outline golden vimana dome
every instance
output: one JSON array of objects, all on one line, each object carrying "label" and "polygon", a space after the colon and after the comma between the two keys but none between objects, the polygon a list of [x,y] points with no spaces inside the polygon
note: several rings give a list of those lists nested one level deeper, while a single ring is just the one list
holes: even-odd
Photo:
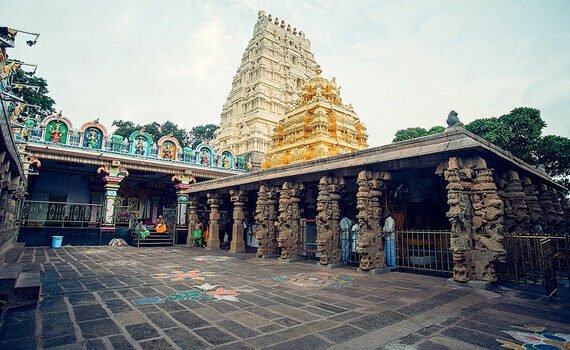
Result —
[{"label": "golden vimana dome", "polygon": [[350,104],[344,105],[340,96],[340,88],[337,84],[335,78],[329,80],[321,76],[321,68],[317,65],[315,77],[302,81],[299,87],[298,98],[289,108],[274,130],[272,137],[272,145],[262,164],[263,169],[304,161],[347,153],[368,147],[366,128],[360,121]]}]

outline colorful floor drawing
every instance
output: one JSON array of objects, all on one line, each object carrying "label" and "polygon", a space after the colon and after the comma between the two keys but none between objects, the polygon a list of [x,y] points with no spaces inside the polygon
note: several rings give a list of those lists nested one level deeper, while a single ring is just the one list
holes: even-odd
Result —
[{"label": "colorful floor drawing", "polygon": [[119,260],[117,260],[105,261],[101,263],[102,265],[111,266],[135,266],[139,264],[135,261],[122,259]]},{"label": "colorful floor drawing", "polygon": [[206,262],[204,261],[216,262],[225,261],[233,259],[232,257],[222,256],[216,256],[212,255],[208,256],[209,255],[205,256],[199,256],[193,257],[190,259],[197,261]]},{"label": "colorful floor drawing", "polygon": [[336,287],[351,287],[352,285],[353,277],[345,275],[337,275],[325,273],[291,273],[278,276],[272,278],[274,281],[291,283],[298,286],[317,287],[331,286]]},{"label": "colorful floor drawing", "polygon": [[501,339],[496,340],[501,343],[501,347],[508,349],[519,350],[565,350],[570,349],[570,334],[558,333],[553,333],[545,331],[546,327],[512,327],[519,330],[513,331],[504,331],[518,342],[514,342]]},{"label": "colorful floor drawing", "polygon": [[214,299],[217,301],[225,300],[224,301],[240,302],[236,297],[239,295],[237,290],[229,290],[222,287],[219,287],[206,283],[197,287],[203,290],[203,292],[196,290],[191,290],[179,291],[164,297],[155,297],[136,299],[130,301],[136,305],[146,305],[162,303],[170,301],[185,301],[192,300],[190,301],[209,300]]},{"label": "colorful floor drawing", "polygon": [[90,255],[91,254],[103,254],[108,252],[107,250],[99,249],[91,249],[81,252],[84,254]]},{"label": "colorful floor drawing", "polygon": [[173,271],[169,273],[163,273],[153,274],[153,277],[156,278],[161,279],[165,281],[179,281],[204,280],[208,277],[216,276],[216,274],[212,272],[202,272],[198,270],[180,270],[178,271]]}]

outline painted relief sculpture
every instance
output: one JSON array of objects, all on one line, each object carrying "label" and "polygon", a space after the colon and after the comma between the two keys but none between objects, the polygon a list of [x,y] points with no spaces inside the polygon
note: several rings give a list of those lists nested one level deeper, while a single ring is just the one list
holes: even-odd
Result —
[{"label": "painted relief sculpture", "polygon": [[44,140],[49,142],[65,144],[67,143],[68,134],[72,127],[71,122],[59,112],[57,115],[54,115],[44,119],[41,124],[41,126],[44,131]]},{"label": "painted relief sculpture", "polygon": [[141,131],[136,131],[132,133],[129,137],[127,141],[128,143],[130,140],[130,154],[140,155],[142,156],[146,156],[150,155],[150,150],[153,143],[152,136],[143,129],[139,130]]},{"label": "painted relief sculpture", "polygon": [[84,147],[92,149],[102,149],[103,145],[103,140],[107,138],[108,136],[106,129],[103,125],[99,124],[98,120],[94,120],[96,121],[86,123],[81,126],[80,130],[80,134],[82,138],[80,144]]},{"label": "painted relief sculpture", "polygon": [[279,215],[278,219],[279,225],[279,231],[278,244],[281,249],[281,259],[295,260],[301,258],[302,254],[302,244],[299,221],[300,217],[299,204],[301,200],[300,197],[304,190],[304,184],[285,181],[280,191],[279,206]]},{"label": "painted relief sculpture", "polygon": [[319,193],[317,199],[317,249],[320,254],[320,264],[333,266],[341,264],[341,251],[342,253],[340,234],[340,209],[339,202],[341,197],[340,192],[344,186],[344,182],[343,178],[325,177],[320,178],[319,187]]},{"label": "painted relief sculpture", "polygon": [[277,211],[276,206],[278,202],[279,188],[277,187],[265,185],[262,184],[258,192],[258,199],[256,205],[255,219],[257,224],[256,231],[256,238],[258,243],[257,254],[256,252],[257,257],[272,257],[277,256],[278,251],[276,222],[277,218]]},{"label": "painted relief sculpture", "polygon": [[159,149],[158,157],[169,160],[177,160],[178,152],[182,149],[177,139],[170,134],[160,138],[158,142],[158,151]]},{"label": "painted relief sculpture", "polygon": [[382,235],[382,229],[380,221],[382,212],[380,202],[382,191],[385,187],[385,182],[391,178],[389,173],[381,172],[361,171],[358,175],[357,181],[358,185],[357,200],[357,208],[358,212],[357,216],[359,227],[359,234],[357,244],[357,251],[360,255],[360,263],[359,268],[364,271],[367,271],[386,268],[386,255],[384,251],[384,247]]}]

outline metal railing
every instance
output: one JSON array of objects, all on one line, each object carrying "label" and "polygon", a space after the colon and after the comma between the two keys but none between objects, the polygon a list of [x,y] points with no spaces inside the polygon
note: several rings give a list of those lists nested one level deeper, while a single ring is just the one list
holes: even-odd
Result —
[{"label": "metal railing", "polygon": [[25,200],[22,205],[20,220],[20,226],[45,227],[100,227],[101,221],[102,205],[98,204],[63,202]]},{"label": "metal railing", "polygon": [[423,230],[403,230],[396,232],[396,264],[398,269],[407,270],[418,270],[444,274],[448,275],[452,273],[453,266],[452,255],[449,249],[451,231]]},{"label": "metal railing", "polygon": [[551,291],[552,275],[555,278],[568,280],[570,275],[570,235],[567,234],[558,236],[534,234],[507,234],[505,237],[505,246],[507,253],[506,263],[500,265],[498,272],[501,280],[530,284],[541,284]]}]

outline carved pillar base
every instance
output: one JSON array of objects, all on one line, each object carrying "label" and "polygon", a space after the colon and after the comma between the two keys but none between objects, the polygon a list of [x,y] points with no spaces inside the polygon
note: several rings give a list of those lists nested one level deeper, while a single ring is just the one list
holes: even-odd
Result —
[{"label": "carved pillar base", "polygon": [[209,235],[207,243],[207,249],[212,250],[219,250],[220,248],[219,232],[220,232],[219,222],[220,216],[219,211],[219,207],[222,203],[222,201],[219,194],[213,193],[207,193],[208,201],[209,206],[210,204],[210,212]]}]

